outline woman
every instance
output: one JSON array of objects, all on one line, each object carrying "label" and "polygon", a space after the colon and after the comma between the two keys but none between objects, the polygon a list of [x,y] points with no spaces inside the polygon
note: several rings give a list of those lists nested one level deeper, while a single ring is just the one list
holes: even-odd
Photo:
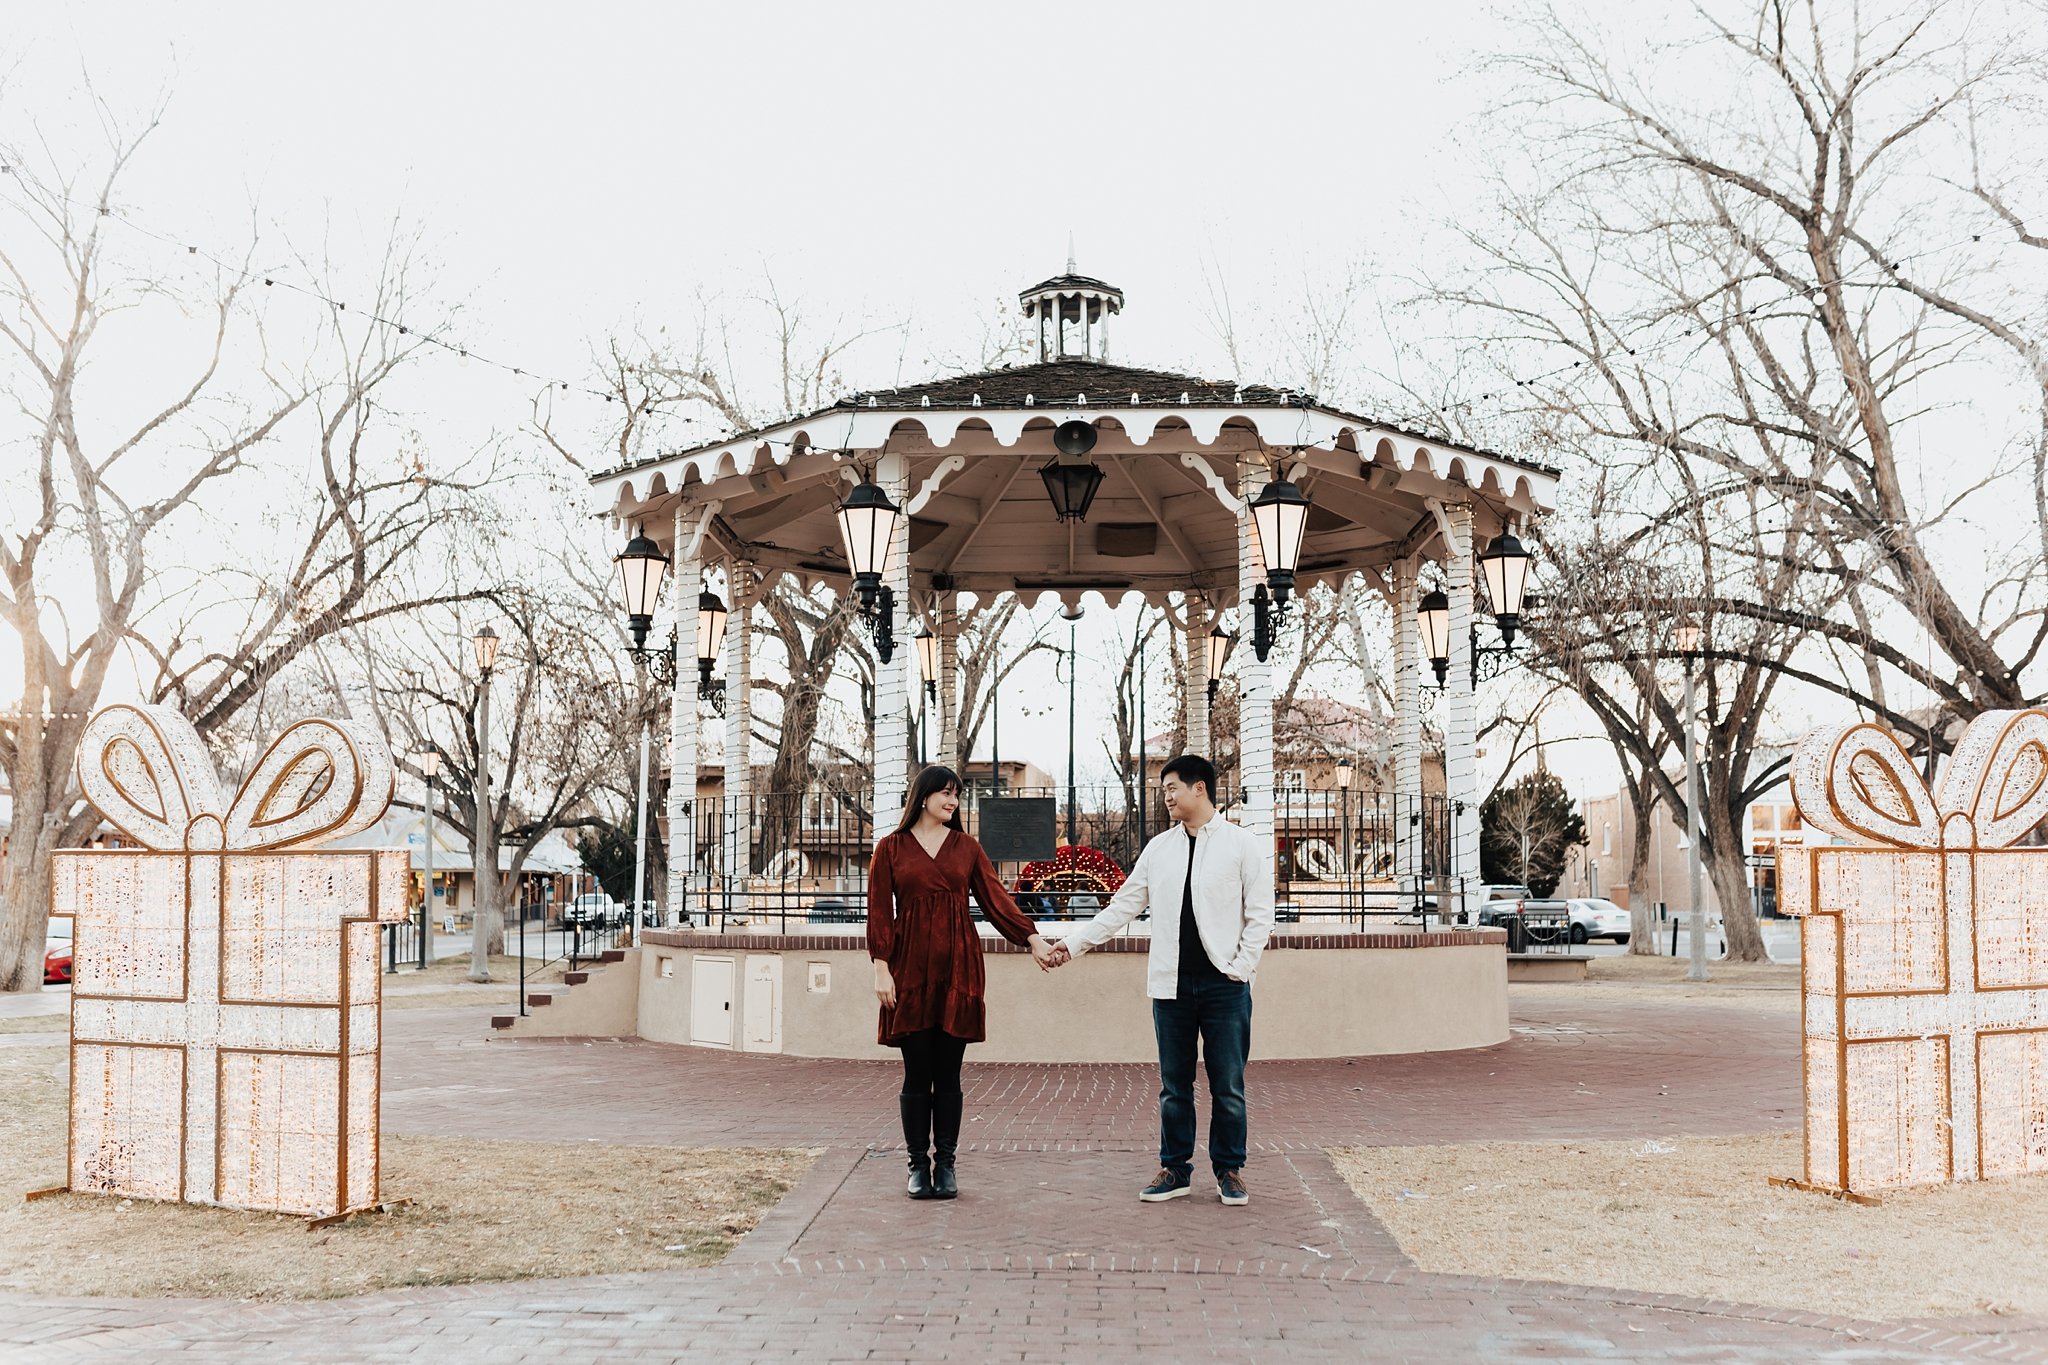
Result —
[{"label": "woman", "polygon": [[908,1195],[915,1200],[956,1198],[955,1158],[963,1108],[960,1072],[966,1044],[984,1040],[984,967],[981,941],[967,904],[970,890],[991,924],[1011,943],[1028,944],[1042,968],[1053,950],[1004,889],[985,850],[962,829],[959,813],[960,779],[948,768],[932,765],[920,771],[898,828],[876,845],[869,876],[868,940],[880,1009],[878,1041],[903,1051],[904,1077],[899,1103],[909,1161]]}]

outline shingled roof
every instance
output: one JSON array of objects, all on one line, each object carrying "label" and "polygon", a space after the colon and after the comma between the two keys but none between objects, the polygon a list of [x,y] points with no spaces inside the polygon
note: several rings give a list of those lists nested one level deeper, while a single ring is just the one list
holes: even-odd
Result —
[{"label": "shingled roof", "polygon": [[1089,290],[1121,296],[1122,292],[1119,288],[1099,279],[1075,273],[1069,272],[1048,279],[1019,293],[1019,299],[1026,299],[1037,294],[1050,291],[1078,291]]},{"label": "shingled roof", "polygon": [[917,408],[924,406],[958,408],[978,406],[1004,408],[1080,406],[1103,407],[1129,403],[1135,393],[1139,403],[1150,406],[1272,406],[1315,402],[1313,397],[1258,384],[1241,385],[1231,380],[1207,380],[1174,373],[1070,359],[951,377],[894,389],[860,392],[841,400],[840,407]]}]

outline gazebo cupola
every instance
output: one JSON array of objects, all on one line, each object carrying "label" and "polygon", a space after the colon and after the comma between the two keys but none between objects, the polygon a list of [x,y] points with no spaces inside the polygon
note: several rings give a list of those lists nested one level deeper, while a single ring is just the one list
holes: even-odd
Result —
[{"label": "gazebo cupola", "polygon": [[1074,260],[1069,256],[1065,272],[1022,291],[1019,296],[1027,326],[1035,330],[1039,363],[1073,360],[1103,362],[1107,357],[1107,316],[1122,312],[1123,294],[1116,286],[1075,272]]}]

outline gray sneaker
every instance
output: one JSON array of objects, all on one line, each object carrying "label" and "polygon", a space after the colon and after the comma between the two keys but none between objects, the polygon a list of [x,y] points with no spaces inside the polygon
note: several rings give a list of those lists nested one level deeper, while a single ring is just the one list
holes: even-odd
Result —
[{"label": "gray sneaker", "polygon": [[1218,1174],[1217,1179],[1220,1200],[1225,1206],[1241,1206],[1249,1204],[1249,1195],[1239,1171],[1233,1170]]}]

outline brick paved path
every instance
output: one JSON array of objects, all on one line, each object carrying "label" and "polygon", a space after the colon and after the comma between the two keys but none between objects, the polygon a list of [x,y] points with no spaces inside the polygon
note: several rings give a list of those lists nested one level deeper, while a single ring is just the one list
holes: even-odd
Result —
[{"label": "brick paved path", "polygon": [[1513,1041],[1477,1052],[1343,1062],[1254,1064],[1249,1079],[1254,1108],[1253,1205],[1225,1210],[1209,1194],[1154,1207],[1131,1197],[1153,1165],[1156,1076],[1142,1067],[973,1066],[960,1201],[918,1205],[902,1199],[892,1066],[733,1056],[646,1044],[485,1041],[464,1015],[425,1010],[389,1016],[385,1115],[391,1130],[514,1138],[826,1146],[825,1156],[723,1266],[714,1270],[415,1291],[301,1305],[0,1298],[0,1360],[77,1360],[969,1360],[1890,1361],[1964,1359],[2048,1360],[2048,1324],[2019,1321],[1873,1324],[1621,1291],[1422,1274],[1412,1266],[1321,1154],[1326,1145],[1745,1132],[1794,1126],[1798,1094],[1792,1018],[1690,1004],[1636,1005],[1594,999],[1517,1003]]}]

